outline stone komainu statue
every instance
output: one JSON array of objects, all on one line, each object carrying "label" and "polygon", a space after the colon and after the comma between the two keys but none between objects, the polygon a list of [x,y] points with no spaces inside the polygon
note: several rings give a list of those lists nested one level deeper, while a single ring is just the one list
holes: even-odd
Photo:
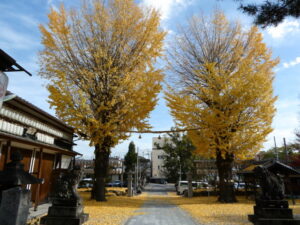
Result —
[{"label": "stone komainu statue", "polygon": [[76,166],[71,170],[65,171],[59,174],[59,175],[54,184],[53,189],[50,196],[52,200],[53,199],[67,200],[76,201],[80,202],[80,198],[78,194],[77,189],[78,184],[81,179],[83,174],[82,170],[80,166]]},{"label": "stone komainu statue", "polygon": [[263,200],[282,200],[284,197],[284,184],[282,178],[277,175],[276,175],[265,168],[266,167],[261,166],[257,166],[254,170],[255,175],[259,182],[262,192],[261,196],[259,197]]}]

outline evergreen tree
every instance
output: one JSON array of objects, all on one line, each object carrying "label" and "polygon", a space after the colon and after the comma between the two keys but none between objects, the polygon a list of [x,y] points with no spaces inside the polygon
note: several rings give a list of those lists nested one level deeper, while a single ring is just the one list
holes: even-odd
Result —
[{"label": "evergreen tree", "polygon": [[133,141],[131,142],[130,142],[127,154],[126,154],[124,159],[125,171],[127,174],[130,171],[134,171],[135,166],[137,159],[137,154],[135,150],[135,145]]},{"label": "evergreen tree", "polygon": [[255,24],[260,26],[265,27],[272,25],[277,25],[281,22],[288,16],[299,18],[300,14],[300,1],[298,0],[267,0],[262,3],[258,4],[242,4],[241,3],[240,8],[243,12],[255,17]]},{"label": "evergreen tree", "polygon": [[165,156],[164,171],[166,176],[170,182],[175,182],[179,180],[180,172],[182,175],[182,180],[186,179],[186,173],[192,170],[193,166],[193,152],[195,148],[192,143],[186,135],[181,135],[177,133],[170,133],[169,136],[169,141],[164,143],[162,148],[166,154]]}]

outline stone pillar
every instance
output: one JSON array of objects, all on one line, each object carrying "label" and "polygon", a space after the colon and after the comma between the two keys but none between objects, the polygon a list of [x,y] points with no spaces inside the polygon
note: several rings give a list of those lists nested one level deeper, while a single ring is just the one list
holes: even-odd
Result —
[{"label": "stone pillar", "polygon": [[2,197],[0,209],[0,224],[3,225],[22,225],[26,224],[28,215],[29,214],[30,200],[30,191],[28,190],[23,189],[20,187],[16,187],[5,190],[2,191]]},{"label": "stone pillar", "polygon": [[128,185],[127,183],[128,190],[128,194],[127,192],[128,196],[128,197],[132,197],[133,193],[132,186],[132,172],[130,171],[129,170],[127,178],[128,180]]},{"label": "stone pillar", "polygon": [[188,187],[188,196],[186,197],[190,198],[193,197],[193,193],[192,180],[192,173],[190,172],[187,173]]},{"label": "stone pillar", "polygon": [[35,184],[42,183],[43,179],[38,179],[30,174],[24,170],[24,166],[21,162],[23,158],[22,154],[18,151],[12,151],[11,154],[11,161],[5,165],[4,170],[0,172],[0,181],[1,191],[0,195],[2,195],[1,201],[0,212],[0,225],[22,225],[26,224],[28,215],[29,214],[30,200],[31,195],[29,190],[23,189],[21,185]]}]

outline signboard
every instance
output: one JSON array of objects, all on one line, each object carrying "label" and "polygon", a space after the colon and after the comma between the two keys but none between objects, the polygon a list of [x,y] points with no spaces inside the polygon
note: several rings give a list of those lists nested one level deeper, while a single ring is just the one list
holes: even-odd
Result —
[{"label": "signboard", "polygon": [[5,97],[8,84],[8,78],[6,74],[0,71],[0,110],[1,108],[3,103],[4,97]]}]

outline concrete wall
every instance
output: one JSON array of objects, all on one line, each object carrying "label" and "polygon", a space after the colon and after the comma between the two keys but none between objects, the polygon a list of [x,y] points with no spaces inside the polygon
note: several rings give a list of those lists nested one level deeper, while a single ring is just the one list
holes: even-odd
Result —
[{"label": "concrete wall", "polygon": [[152,163],[152,178],[166,178],[163,171],[164,169],[163,164],[164,166],[164,156],[166,155],[164,151],[160,149],[164,144],[165,143],[170,143],[170,140],[166,137],[160,137],[162,138],[157,137],[153,137],[152,140],[152,151],[151,155]]}]

